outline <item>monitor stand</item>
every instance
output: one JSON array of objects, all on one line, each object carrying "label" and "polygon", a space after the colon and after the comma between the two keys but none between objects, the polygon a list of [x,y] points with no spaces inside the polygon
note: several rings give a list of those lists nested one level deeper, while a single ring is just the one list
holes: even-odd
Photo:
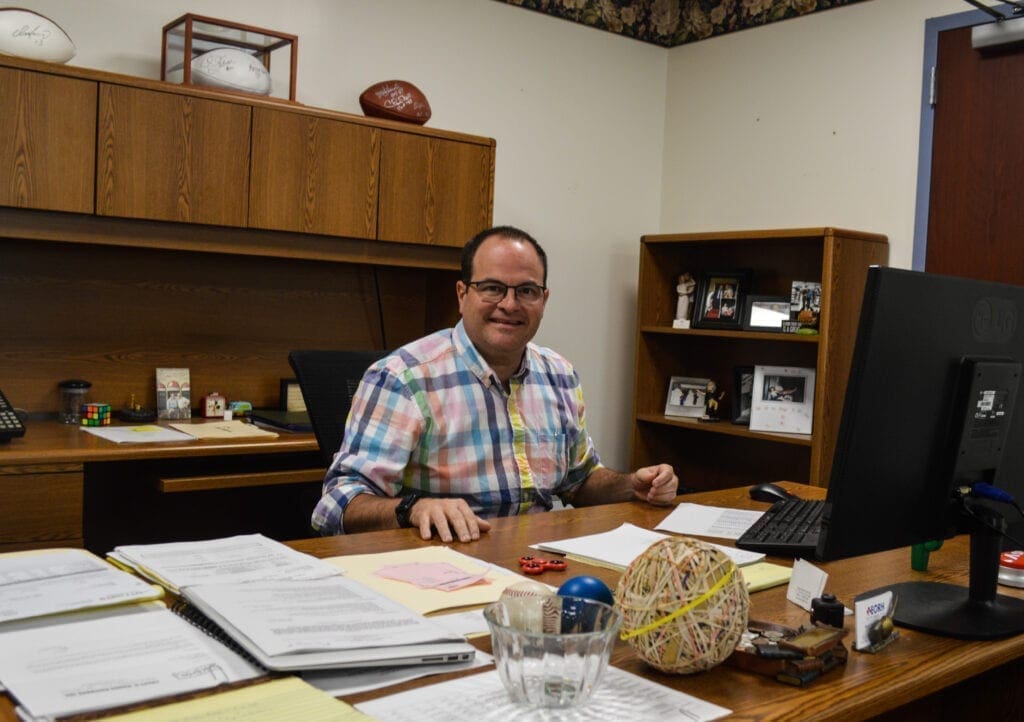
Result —
[{"label": "monitor stand", "polygon": [[1012,636],[1024,632],[1024,600],[997,594],[997,587],[1002,534],[995,529],[1005,529],[1005,521],[999,513],[986,507],[974,507],[973,513],[991,523],[992,527],[973,518],[970,522],[970,588],[951,584],[931,582],[904,582],[860,595],[866,597],[892,590],[896,598],[896,606],[893,620],[896,625],[936,635],[968,640],[986,640]]}]

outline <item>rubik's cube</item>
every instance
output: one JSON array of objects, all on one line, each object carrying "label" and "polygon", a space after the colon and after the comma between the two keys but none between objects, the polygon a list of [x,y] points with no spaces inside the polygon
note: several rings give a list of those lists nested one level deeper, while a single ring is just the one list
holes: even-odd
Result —
[{"label": "rubik's cube", "polygon": [[110,424],[111,416],[111,408],[110,404],[102,403],[89,403],[81,405],[81,424],[84,426],[101,426]]}]

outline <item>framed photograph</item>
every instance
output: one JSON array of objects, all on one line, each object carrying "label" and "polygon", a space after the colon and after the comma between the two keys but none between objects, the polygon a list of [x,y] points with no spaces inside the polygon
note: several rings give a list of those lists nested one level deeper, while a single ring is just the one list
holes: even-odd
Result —
[{"label": "framed photograph", "polygon": [[297,379],[293,378],[280,380],[280,392],[279,401],[281,410],[292,412],[302,412],[306,411],[306,405]]},{"label": "framed photograph", "polygon": [[783,323],[790,320],[791,299],[779,296],[749,295],[744,310],[742,328],[746,330],[776,332],[783,332]]},{"label": "framed photograph", "polygon": [[692,326],[696,328],[709,328],[740,329],[745,298],[748,294],[751,274],[750,270],[737,270],[703,274],[697,287],[696,300]]},{"label": "framed photograph", "polygon": [[732,408],[732,423],[748,425],[750,421],[750,413],[752,405],[752,399],[754,372],[754,366],[742,366],[734,368],[734,390]]},{"label": "framed photograph", "polygon": [[791,319],[798,322],[801,328],[817,328],[821,309],[821,282],[793,281],[791,286],[790,315]]},{"label": "framed photograph", "polygon": [[812,430],[815,372],[815,368],[767,366],[756,365],[754,369],[754,375],[749,425],[751,430],[810,434]]},{"label": "framed photograph", "polygon": [[704,416],[706,412],[705,402],[709,379],[692,377],[674,376],[670,379],[665,411],[665,416],[698,418]]},{"label": "framed photograph", "polygon": [[156,368],[157,417],[161,419],[178,420],[187,420],[191,418],[191,409],[189,369],[185,368]]}]

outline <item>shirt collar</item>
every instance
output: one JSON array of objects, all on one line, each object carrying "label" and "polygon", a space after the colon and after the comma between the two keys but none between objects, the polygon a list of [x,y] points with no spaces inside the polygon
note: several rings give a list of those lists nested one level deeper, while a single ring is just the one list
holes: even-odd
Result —
[{"label": "shirt collar", "polygon": [[[473,344],[466,331],[461,319],[453,329],[452,340],[457,354],[464,362],[472,373],[486,386],[499,383],[497,375],[487,363]],[[520,368],[514,373],[512,378],[519,379],[525,378],[529,372],[532,355],[532,344],[528,344]]]}]

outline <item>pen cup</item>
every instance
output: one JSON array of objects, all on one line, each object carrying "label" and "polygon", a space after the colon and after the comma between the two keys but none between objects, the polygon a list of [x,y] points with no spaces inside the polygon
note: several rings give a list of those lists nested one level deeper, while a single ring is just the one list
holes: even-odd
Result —
[{"label": "pen cup", "polygon": [[62,423],[78,425],[81,421],[81,407],[91,386],[90,382],[77,379],[70,379],[59,382],[59,399],[58,418]]}]

